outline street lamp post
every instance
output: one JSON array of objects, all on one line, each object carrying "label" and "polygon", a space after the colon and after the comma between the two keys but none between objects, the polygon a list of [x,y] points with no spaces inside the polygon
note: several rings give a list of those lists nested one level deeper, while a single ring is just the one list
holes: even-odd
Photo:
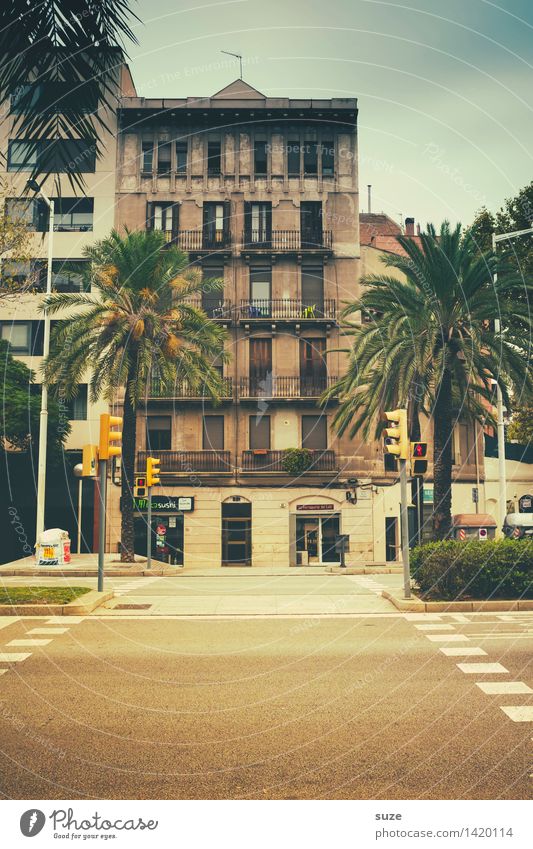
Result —
[{"label": "street lamp post", "polygon": [[[497,392],[497,430],[498,452],[498,483],[499,487],[498,504],[499,532],[501,533],[505,520],[507,509],[507,496],[505,450],[505,427],[503,411],[503,397],[501,387],[501,381],[498,381],[496,386]],[[509,240],[521,236],[533,234],[533,226],[527,229],[500,234],[492,233],[492,247],[493,253],[496,257],[497,244],[502,241]],[[495,321],[495,334],[501,333],[501,323],[498,317]],[[497,281],[497,270],[494,271],[494,285]]]},{"label": "street lamp post", "polygon": [[[41,534],[44,529],[47,442],[48,408],[48,392],[47,385],[42,384],[39,435],[38,476],[37,485],[36,537],[37,544]],[[35,180],[29,180],[27,184],[28,188],[38,194],[48,206],[49,212],[48,243],[47,273],[46,284],[46,296],[50,295],[52,290],[52,269],[54,222],[54,201],[48,198]],[[47,308],[44,312],[44,326],[43,357],[48,357],[50,346],[50,318]]]}]

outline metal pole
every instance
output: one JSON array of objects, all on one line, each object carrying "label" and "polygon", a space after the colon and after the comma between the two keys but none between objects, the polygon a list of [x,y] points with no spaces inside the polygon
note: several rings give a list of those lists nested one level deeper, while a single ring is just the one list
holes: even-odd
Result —
[{"label": "metal pole", "polygon": [[147,517],[147,569],[151,569],[151,558],[152,554],[151,550],[152,546],[152,530],[151,526],[152,516],[152,488],[150,485],[147,489],[148,494]]},{"label": "metal pole", "polygon": [[[39,434],[38,475],[37,486],[36,533],[36,542],[38,542],[45,525],[45,498],[46,476],[47,436],[48,412],[48,391],[47,387],[43,382],[42,386]],[[50,200],[41,193],[41,195],[49,207],[48,250],[46,289],[46,296],[50,295],[52,290],[52,274],[54,211],[54,201]],[[50,317],[47,309],[45,309],[43,319],[44,325],[43,358],[48,357],[50,346]]]},{"label": "metal pole", "polygon": [[107,460],[99,460],[99,470],[100,474],[99,481],[100,510],[99,523],[99,537],[98,560],[98,592],[103,592],[104,584],[104,567],[106,527],[106,498],[107,476]]},{"label": "metal pole", "polygon": [[[497,530],[498,536],[502,535],[502,530],[507,512],[506,507],[506,474],[505,451],[505,429],[503,411],[503,397],[499,380],[496,387],[497,395],[497,430],[498,452],[498,512],[499,526]],[[501,325],[498,317],[495,321],[495,335],[499,334],[501,330]],[[493,231],[492,238],[492,247],[494,255],[496,255],[496,235]],[[493,279],[495,289],[497,282],[497,271],[495,270]]]},{"label": "metal pole", "polygon": [[410,579],[409,552],[408,504],[407,487],[407,474],[406,461],[400,458],[400,481],[401,503],[401,537],[404,585],[404,598],[411,598]]},{"label": "metal pole", "polygon": [[77,545],[77,553],[80,554],[81,553],[82,519],[82,497],[83,479],[82,476],[79,480],[78,497],[78,522]]}]

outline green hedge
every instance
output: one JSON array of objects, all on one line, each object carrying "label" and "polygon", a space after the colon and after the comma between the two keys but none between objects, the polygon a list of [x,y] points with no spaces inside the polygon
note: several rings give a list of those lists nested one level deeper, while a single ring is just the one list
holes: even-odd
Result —
[{"label": "green hedge", "polygon": [[450,600],[459,599],[502,599],[533,598],[533,540],[504,540],[500,541],[450,541],[426,544],[411,551],[411,574],[421,594],[429,598]]}]

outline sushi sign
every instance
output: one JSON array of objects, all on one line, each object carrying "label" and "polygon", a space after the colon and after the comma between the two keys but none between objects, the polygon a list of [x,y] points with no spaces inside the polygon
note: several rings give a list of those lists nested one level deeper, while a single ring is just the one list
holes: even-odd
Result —
[{"label": "sushi sign", "polygon": [[[194,510],[194,497],[153,495],[151,499],[151,510],[160,513],[190,512]],[[138,497],[133,499],[134,505],[134,510],[141,512],[146,512],[148,508],[148,498],[144,497],[140,498]]]}]

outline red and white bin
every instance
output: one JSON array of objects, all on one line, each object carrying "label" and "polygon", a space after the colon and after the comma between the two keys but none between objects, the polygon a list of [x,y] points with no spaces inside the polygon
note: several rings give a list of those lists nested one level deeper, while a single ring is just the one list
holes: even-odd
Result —
[{"label": "red and white bin", "polygon": [[71,563],[71,543],[69,535],[67,531],[56,528],[47,530],[41,533],[36,548],[36,557],[37,565],[57,565],[59,566]]}]

